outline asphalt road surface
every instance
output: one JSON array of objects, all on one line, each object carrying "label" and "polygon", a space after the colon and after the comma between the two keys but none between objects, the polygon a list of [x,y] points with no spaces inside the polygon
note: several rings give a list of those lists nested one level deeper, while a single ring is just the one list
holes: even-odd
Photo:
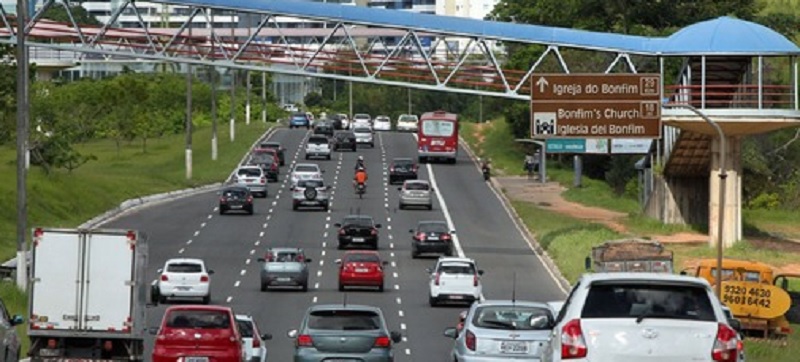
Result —
[{"label": "asphalt road surface", "polygon": [[[412,260],[410,253],[411,236],[409,230],[422,220],[446,220],[456,230],[458,253],[475,259],[483,271],[483,292],[485,299],[510,299],[515,289],[518,300],[548,301],[563,300],[565,294],[529,246],[466,152],[461,150],[457,164],[420,165],[419,178],[431,180],[438,194],[432,211],[418,209],[398,210],[398,185],[388,185],[388,165],[394,157],[416,157],[416,142],[412,133],[375,133],[375,148],[359,148],[358,152],[334,152],[332,160],[304,161],[303,142],[309,134],[307,130],[278,130],[269,140],[281,142],[287,149],[287,163],[281,169],[280,182],[269,184],[269,197],[255,199],[255,215],[218,215],[218,194],[209,192],[143,209],[105,224],[104,228],[125,228],[136,229],[148,235],[150,247],[148,280],[154,280],[166,260],[175,257],[201,257],[216,273],[211,277],[212,303],[231,306],[236,312],[253,315],[263,332],[273,334],[273,339],[267,342],[270,361],[291,361],[293,341],[286,336],[287,331],[297,328],[306,309],[316,303],[343,303],[346,294],[347,303],[373,305],[382,308],[391,330],[402,332],[405,341],[395,345],[396,361],[447,361],[453,341],[442,335],[443,329],[454,326],[463,306],[431,308],[428,304],[428,277],[425,269],[433,265],[436,258]],[[356,212],[370,215],[381,225],[379,247],[382,257],[390,263],[386,270],[386,287],[383,293],[370,290],[338,292],[336,260],[343,253],[336,249],[336,224],[347,214]],[[312,259],[308,292],[275,290],[259,292],[259,264],[257,260],[269,246],[298,246],[304,248],[307,256]],[[297,162],[317,162],[324,171],[324,179],[333,187],[331,211],[292,211],[288,178],[291,165]],[[369,177],[367,194],[360,200],[352,189],[353,168],[358,155],[364,155]],[[165,307],[161,305],[148,309],[148,326],[159,326]],[[153,337],[147,337],[148,356]]]}]

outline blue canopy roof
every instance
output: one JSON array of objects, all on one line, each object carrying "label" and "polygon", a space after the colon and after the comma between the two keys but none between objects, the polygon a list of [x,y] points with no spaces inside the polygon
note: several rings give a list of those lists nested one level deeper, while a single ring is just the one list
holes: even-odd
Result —
[{"label": "blue canopy roof", "polygon": [[672,55],[728,55],[739,54],[744,55],[795,54],[800,53],[800,48],[780,34],[766,27],[753,23],[728,17],[723,17],[691,25],[667,38],[659,38],[587,31],[564,28],[502,22],[392,10],[293,0],[151,0],[158,3],[168,3],[287,15],[308,18],[344,21],[350,23],[442,33],[515,42],[532,43],[602,50],[655,55],[659,54]]}]

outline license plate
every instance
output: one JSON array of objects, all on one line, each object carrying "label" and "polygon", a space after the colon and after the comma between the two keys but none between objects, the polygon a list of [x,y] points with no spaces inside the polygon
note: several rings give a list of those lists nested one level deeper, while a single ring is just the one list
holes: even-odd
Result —
[{"label": "license plate", "polygon": [[231,207],[230,205],[231,209],[241,209],[242,207],[242,205],[231,205]]},{"label": "license plate", "polygon": [[354,270],[358,273],[364,273],[368,272],[368,269],[362,268],[358,268]]},{"label": "license plate", "polygon": [[432,146],[441,146],[445,145],[445,141],[443,140],[432,140],[431,143]]},{"label": "license plate", "polygon": [[288,282],[292,279],[291,278],[285,277],[281,277],[277,279],[280,282]]},{"label": "license plate", "polygon": [[364,242],[365,240],[364,238],[360,237],[355,237],[351,240],[354,242]]},{"label": "license plate", "polygon": [[209,358],[207,357],[185,357],[184,360],[184,362],[209,362]]},{"label": "license plate", "polygon": [[528,343],[523,341],[501,341],[500,348],[500,352],[506,354],[528,354]]},{"label": "license plate", "polygon": [[464,297],[460,295],[452,295],[448,298],[453,299],[459,300],[464,299]]},{"label": "license plate", "polygon": [[188,291],[192,289],[191,287],[185,286],[180,286],[176,287],[177,290],[184,291]]},{"label": "license plate", "polygon": [[439,239],[439,237],[437,236],[430,236],[426,239],[433,241],[438,241]]},{"label": "license plate", "polygon": [[39,350],[39,354],[43,357],[58,357],[60,353],[60,349],[55,349],[43,348]]}]

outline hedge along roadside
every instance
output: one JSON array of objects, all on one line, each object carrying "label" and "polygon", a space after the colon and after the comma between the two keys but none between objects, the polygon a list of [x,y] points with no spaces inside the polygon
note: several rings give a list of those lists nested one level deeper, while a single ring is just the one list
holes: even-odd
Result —
[{"label": "hedge along roadside", "polygon": [[[509,200],[503,192],[501,186],[492,177],[489,186],[495,195],[501,202],[504,208],[509,215],[524,239],[528,242],[529,246],[537,257],[542,261],[545,267],[551,275],[565,296],[572,287],[572,284],[563,275],[554,261],[543,247],[539,243],[523,221]],[[475,166],[479,170],[478,159],[468,143],[459,135],[459,141],[462,147],[466,150],[468,155]]]}]

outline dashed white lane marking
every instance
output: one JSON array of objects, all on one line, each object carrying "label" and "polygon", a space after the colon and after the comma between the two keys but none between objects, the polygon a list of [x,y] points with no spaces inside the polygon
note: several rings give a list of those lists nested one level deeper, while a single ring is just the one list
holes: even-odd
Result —
[{"label": "dashed white lane marking", "polygon": [[393,239],[393,235],[389,234],[388,237],[390,240]]},{"label": "dashed white lane marking", "polygon": [[323,238],[327,238],[328,236],[328,232],[327,231],[323,234]]},{"label": "dashed white lane marking", "polygon": [[398,284],[395,284],[394,287],[395,290],[399,290],[400,288]]},{"label": "dashed white lane marking", "polygon": [[255,249],[251,249],[250,254],[250,255],[254,255],[256,251]]},{"label": "dashed white lane marking", "polygon": [[394,244],[392,243],[391,242],[389,246],[391,246],[389,247],[393,249],[394,248]]},{"label": "dashed white lane marking", "polygon": [[213,217],[212,213],[211,215],[210,213],[207,218],[210,219]]},{"label": "dashed white lane marking", "polygon": [[325,229],[328,229],[330,226],[327,222],[325,225]]},{"label": "dashed white lane marking", "polygon": [[322,245],[323,248],[327,247],[326,246],[326,242],[323,242]]},{"label": "dashed white lane marking", "polygon": [[187,241],[186,244],[189,245],[194,241],[190,239],[190,240]]},{"label": "dashed white lane marking", "polygon": [[203,228],[206,226],[206,222],[202,222],[204,223],[201,223],[200,227]]},{"label": "dashed white lane marking", "polygon": [[255,246],[259,246],[260,242],[258,239],[254,244]]},{"label": "dashed white lane marking", "polygon": [[215,212],[219,211],[218,210],[218,207],[214,207],[213,210]]},{"label": "dashed white lane marking", "polygon": [[265,222],[262,226],[263,228],[267,228],[268,224],[266,223]]},{"label": "dashed white lane marking", "polygon": [[272,215],[267,215],[266,220],[270,220]]},{"label": "dashed white lane marking", "polygon": [[405,323],[401,323],[400,326],[401,330],[406,330],[407,328],[406,324]]},{"label": "dashed white lane marking", "polygon": [[194,232],[194,236],[198,236],[199,234],[199,230]]},{"label": "dashed white lane marking", "polygon": [[387,230],[391,230],[391,225],[387,225]]},{"label": "dashed white lane marking", "polygon": [[318,297],[316,296],[314,296],[312,300],[312,303],[317,303]]},{"label": "dashed white lane marking", "polygon": [[395,256],[394,252],[390,252],[390,257],[394,258]]},{"label": "dashed white lane marking", "polygon": [[408,355],[412,354],[411,353],[410,349],[408,348],[405,349],[405,354]]},{"label": "dashed white lane marking", "polygon": [[391,222],[391,217],[387,217],[387,222]]},{"label": "dashed white lane marking", "polygon": [[321,268],[324,264],[324,260],[320,260],[319,263],[319,264]]},{"label": "dashed white lane marking", "polygon": [[321,252],[321,256],[323,256],[323,258],[326,254],[326,250],[322,250]]},{"label": "dashed white lane marking", "polygon": [[318,270],[317,273],[317,277],[320,277],[322,274],[322,270]]},{"label": "dashed white lane marking", "polygon": [[240,283],[241,282],[237,280],[234,284],[234,287],[239,287]]},{"label": "dashed white lane marking", "polygon": [[246,274],[246,269],[242,269],[240,272],[240,276],[241,274],[242,276]]},{"label": "dashed white lane marking", "polygon": [[263,231],[259,233],[259,237],[263,237],[265,233],[265,231],[264,233]]},{"label": "dashed white lane marking", "polygon": [[314,289],[319,289],[319,282],[316,282],[314,286]]},{"label": "dashed white lane marking", "polygon": [[398,273],[397,272],[393,272],[393,276],[394,278],[398,278]]},{"label": "dashed white lane marking", "polygon": [[396,299],[396,303],[398,304],[402,304],[402,301],[400,297],[397,297]]},{"label": "dashed white lane marking", "polygon": [[247,258],[249,259],[246,259],[245,264],[248,265],[251,263],[251,259]]},{"label": "dashed white lane marking", "polygon": [[391,264],[392,267],[396,267],[396,262],[394,261],[392,261]]},{"label": "dashed white lane marking", "polygon": [[327,222],[329,222],[331,218],[330,216],[327,216],[326,219]]},{"label": "dashed white lane marking", "polygon": [[398,310],[398,313],[399,317],[404,317],[404,313],[403,310]]},{"label": "dashed white lane marking", "polygon": [[177,252],[180,254],[182,254],[183,253],[185,249],[183,248],[182,248]]},{"label": "dashed white lane marking", "polygon": [[232,303],[230,302],[234,299],[233,298],[232,296],[228,296],[226,300],[226,303]]}]

